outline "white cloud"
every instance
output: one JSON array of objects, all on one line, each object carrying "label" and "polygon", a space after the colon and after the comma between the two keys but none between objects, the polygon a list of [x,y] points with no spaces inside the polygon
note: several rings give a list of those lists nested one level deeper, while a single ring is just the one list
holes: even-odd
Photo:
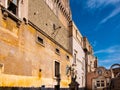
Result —
[{"label": "white cloud", "polygon": [[[120,14],[120,6],[116,8],[110,13],[110,14],[99,22],[95,28],[94,31],[97,31],[102,25],[103,24],[105,23],[116,16],[116,15]],[[118,25],[115,29],[119,27]]]},{"label": "white cloud", "polygon": [[98,54],[102,54],[107,53],[107,55],[105,55],[105,56],[101,58],[102,57],[98,57],[98,61],[100,66],[104,66],[107,67],[107,68],[116,63],[120,63],[120,46],[116,45],[117,46],[112,46],[106,49],[100,50],[95,52],[96,56]]},{"label": "white cloud", "polygon": [[86,5],[85,5],[88,10],[90,9],[90,11],[93,10],[104,9],[104,7],[108,7],[106,6],[111,5],[115,7],[116,8],[112,11],[111,12],[110,14],[99,22],[98,27],[102,24],[106,22],[113,17],[120,13],[120,0],[87,0]]},{"label": "white cloud", "polygon": [[120,46],[115,45],[117,46],[112,46],[106,49],[98,50],[100,51],[95,51],[94,54],[105,53],[120,53]]},{"label": "white cloud", "polygon": [[[120,55],[116,57],[115,58],[114,55],[116,56],[116,54],[114,54],[112,55],[113,57],[109,58],[109,54],[105,59],[100,59],[99,62],[102,63],[108,63],[106,64],[111,63],[120,62]],[[111,56],[111,55],[110,55],[110,56]]]},{"label": "white cloud", "polygon": [[106,57],[104,58],[106,59],[99,59],[98,61],[100,66],[104,66],[108,68],[109,67],[110,69],[110,66],[116,63],[119,63],[120,65],[120,53],[118,56],[116,53],[114,54],[111,55],[111,54]]},{"label": "white cloud", "polygon": [[101,60],[98,62],[103,63],[107,63],[111,61],[109,60],[105,59],[107,60]]},{"label": "white cloud", "polygon": [[[103,1],[105,1],[106,5],[108,5],[108,4],[113,4],[114,5],[120,3],[120,0],[103,0]],[[102,1],[102,0],[101,0]]]},{"label": "white cloud", "polygon": [[[110,13],[110,14],[99,22],[95,28],[94,31],[97,31],[102,25],[103,24],[107,22],[109,20],[113,18],[117,15],[120,14],[120,6],[116,8]],[[117,25],[117,27],[118,27],[118,26]]]},{"label": "white cloud", "polygon": [[115,5],[115,6],[120,3],[120,0],[87,0],[86,4],[87,8],[92,9],[102,8],[108,5]]},{"label": "white cloud", "polygon": [[101,24],[107,22],[108,20],[120,13],[120,7],[119,7],[114,10],[105,18],[98,24]]},{"label": "white cloud", "polygon": [[104,5],[104,1],[101,2],[101,0],[88,0],[86,4],[87,4],[87,8],[91,9],[95,9],[103,5]]}]

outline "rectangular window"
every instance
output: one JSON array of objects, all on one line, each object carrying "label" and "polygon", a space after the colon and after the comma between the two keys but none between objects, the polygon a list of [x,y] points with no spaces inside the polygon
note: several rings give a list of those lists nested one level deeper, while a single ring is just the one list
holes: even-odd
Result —
[{"label": "rectangular window", "polygon": [[57,47],[55,50],[56,54],[60,55],[60,51]]},{"label": "rectangular window", "polygon": [[100,87],[100,81],[97,81],[97,87]]},{"label": "rectangular window", "polygon": [[101,87],[104,87],[104,80],[101,80]]},{"label": "rectangular window", "polygon": [[13,13],[13,14],[18,15],[18,0],[8,0],[8,4],[7,9]]},{"label": "rectangular window", "polygon": [[43,44],[43,39],[39,37],[37,37],[38,41],[42,44]]},{"label": "rectangular window", "polygon": [[60,63],[56,61],[55,62],[55,77],[59,77],[60,73]]},{"label": "rectangular window", "polygon": [[105,87],[105,83],[104,80],[100,80],[95,83],[97,83],[97,87]]},{"label": "rectangular window", "polygon": [[101,83],[101,87],[104,87],[104,83]]},{"label": "rectangular window", "polygon": [[39,36],[38,35],[36,39],[38,40],[36,40],[38,44],[42,45],[43,46],[44,46],[44,42],[43,38],[42,38]]}]

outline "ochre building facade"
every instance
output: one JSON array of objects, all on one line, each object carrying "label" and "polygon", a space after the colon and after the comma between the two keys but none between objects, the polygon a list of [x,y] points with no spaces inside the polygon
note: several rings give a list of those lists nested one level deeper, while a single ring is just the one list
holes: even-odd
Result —
[{"label": "ochre building facade", "polygon": [[[71,65],[70,64],[71,59],[72,61],[72,56],[70,52],[70,46],[68,25],[65,24],[60,21],[60,20],[54,13],[46,3],[46,1],[42,0],[12,0],[14,1],[6,0],[2,0],[0,6],[0,59],[0,87],[21,87],[26,88],[31,87],[38,88],[40,87],[53,89],[54,88],[69,88],[69,84],[71,80],[70,75],[66,75],[66,67]],[[65,21],[68,24],[68,19],[67,22]]]}]

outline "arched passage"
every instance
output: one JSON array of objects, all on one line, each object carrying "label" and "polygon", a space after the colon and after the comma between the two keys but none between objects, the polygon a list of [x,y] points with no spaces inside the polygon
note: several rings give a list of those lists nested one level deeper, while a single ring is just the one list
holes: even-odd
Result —
[{"label": "arched passage", "polygon": [[112,78],[116,77],[115,76],[113,72],[114,67],[117,68],[115,67],[120,68],[120,64],[116,64],[118,63],[114,64],[110,67]]}]

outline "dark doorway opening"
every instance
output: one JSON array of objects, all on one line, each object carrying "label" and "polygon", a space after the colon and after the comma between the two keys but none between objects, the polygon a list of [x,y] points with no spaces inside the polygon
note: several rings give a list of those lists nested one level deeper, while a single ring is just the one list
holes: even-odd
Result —
[{"label": "dark doorway opening", "polygon": [[60,90],[60,85],[55,85],[55,90]]}]

